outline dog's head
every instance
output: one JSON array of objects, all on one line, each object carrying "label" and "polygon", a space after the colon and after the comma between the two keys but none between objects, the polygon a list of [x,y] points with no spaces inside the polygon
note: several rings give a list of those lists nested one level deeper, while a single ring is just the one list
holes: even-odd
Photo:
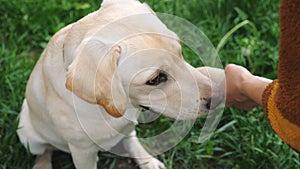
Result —
[{"label": "dog's head", "polygon": [[[143,5],[136,1],[124,1],[112,0],[110,3],[104,2],[108,6],[102,5],[104,9],[82,20],[80,25],[73,24],[73,30],[68,37],[71,42],[67,43],[65,49],[70,51],[66,53],[67,57],[74,58],[68,68],[66,83],[66,87],[78,96],[87,102],[103,106],[108,113],[115,117],[119,117],[125,114],[127,103],[137,108],[141,107],[156,113],[161,113],[166,116],[175,119],[193,119],[208,112],[211,106],[211,102],[213,95],[214,84],[208,78],[184,61],[182,54],[180,41],[176,34],[171,31],[154,15],[152,10],[147,6]],[[122,13],[127,13],[126,17],[120,15],[110,14],[119,10]],[[82,37],[82,40],[77,40],[77,44],[71,43],[74,37]],[[107,23],[107,18],[113,18],[113,22]],[[119,3],[124,3],[121,9]],[[98,17],[104,18],[101,22]],[[133,14],[127,15],[134,10]],[[133,6],[139,9],[132,9]],[[71,52],[73,56],[68,56]],[[83,26],[82,23],[88,23]],[[77,32],[77,36],[73,34]]]}]

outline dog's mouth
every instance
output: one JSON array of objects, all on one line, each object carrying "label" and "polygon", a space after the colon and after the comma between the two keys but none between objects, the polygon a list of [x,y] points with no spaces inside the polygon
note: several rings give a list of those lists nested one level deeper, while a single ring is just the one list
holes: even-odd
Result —
[{"label": "dog's mouth", "polygon": [[155,111],[149,107],[141,105],[139,105],[139,107],[145,110],[152,112],[156,114],[162,114],[159,112]]},{"label": "dog's mouth", "polygon": [[155,111],[149,107],[141,105],[139,105],[142,109],[153,112],[153,113],[160,114],[160,113]]},{"label": "dog's mouth", "polygon": [[142,109],[149,110],[150,112],[150,108],[146,106],[140,105],[138,106],[142,108]]},{"label": "dog's mouth", "polygon": [[[149,107],[141,105],[139,105],[139,107],[147,111],[149,111],[156,114],[161,115],[163,114],[161,113],[156,111]],[[176,119],[176,118],[171,117],[164,114],[163,116],[173,121],[177,120]]]}]

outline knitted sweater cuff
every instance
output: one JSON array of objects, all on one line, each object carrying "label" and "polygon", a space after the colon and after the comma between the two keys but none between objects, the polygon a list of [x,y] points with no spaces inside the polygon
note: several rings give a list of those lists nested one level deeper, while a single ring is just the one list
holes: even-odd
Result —
[{"label": "knitted sweater cuff", "polygon": [[286,119],[277,107],[276,102],[276,94],[278,94],[279,83],[276,79],[270,84],[268,85],[263,93],[262,98],[262,105],[263,107],[270,124],[274,130],[282,140],[286,142],[290,147],[294,149],[299,153],[300,151],[300,141],[299,143],[300,137],[300,126],[293,123],[290,120]]}]

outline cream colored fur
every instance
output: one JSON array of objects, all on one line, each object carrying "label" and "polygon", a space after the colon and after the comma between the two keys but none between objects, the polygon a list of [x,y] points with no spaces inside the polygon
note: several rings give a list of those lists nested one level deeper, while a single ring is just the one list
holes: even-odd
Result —
[{"label": "cream colored fur", "polygon": [[[137,123],[138,112],[141,106],[147,107],[152,111],[174,119],[193,119],[208,112],[207,106],[211,97],[211,83],[208,78],[184,61],[181,52],[181,47],[178,37],[172,32],[159,20],[148,6],[135,0],[104,0],[101,9],[90,14],[78,21],[62,29],[53,36],[34,68],[27,85],[25,98],[20,116],[18,134],[21,141],[25,146],[29,146],[31,152],[39,156],[34,168],[51,168],[51,151],[60,150],[71,153],[76,169],[96,169],[97,151],[108,151],[118,143],[122,141],[129,154],[133,157],[142,169],[161,169],[165,168],[162,163],[147,153],[136,137],[134,128]],[[161,73],[167,74],[167,80],[157,85],[145,84]]]}]

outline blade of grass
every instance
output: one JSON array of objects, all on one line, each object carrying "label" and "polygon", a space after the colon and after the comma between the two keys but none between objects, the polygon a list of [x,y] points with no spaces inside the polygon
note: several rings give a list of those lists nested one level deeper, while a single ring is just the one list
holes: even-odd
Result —
[{"label": "blade of grass", "polygon": [[[245,20],[241,22],[235,26],[225,34],[218,44],[216,48],[216,53],[218,54],[223,46],[224,46],[229,37],[238,30],[243,27],[249,24],[252,27],[254,36],[255,37],[257,38],[258,36],[258,32],[256,27],[254,23],[248,20]],[[248,56],[247,55],[247,59],[249,63],[251,68],[254,68],[254,65],[252,59]]]}]

